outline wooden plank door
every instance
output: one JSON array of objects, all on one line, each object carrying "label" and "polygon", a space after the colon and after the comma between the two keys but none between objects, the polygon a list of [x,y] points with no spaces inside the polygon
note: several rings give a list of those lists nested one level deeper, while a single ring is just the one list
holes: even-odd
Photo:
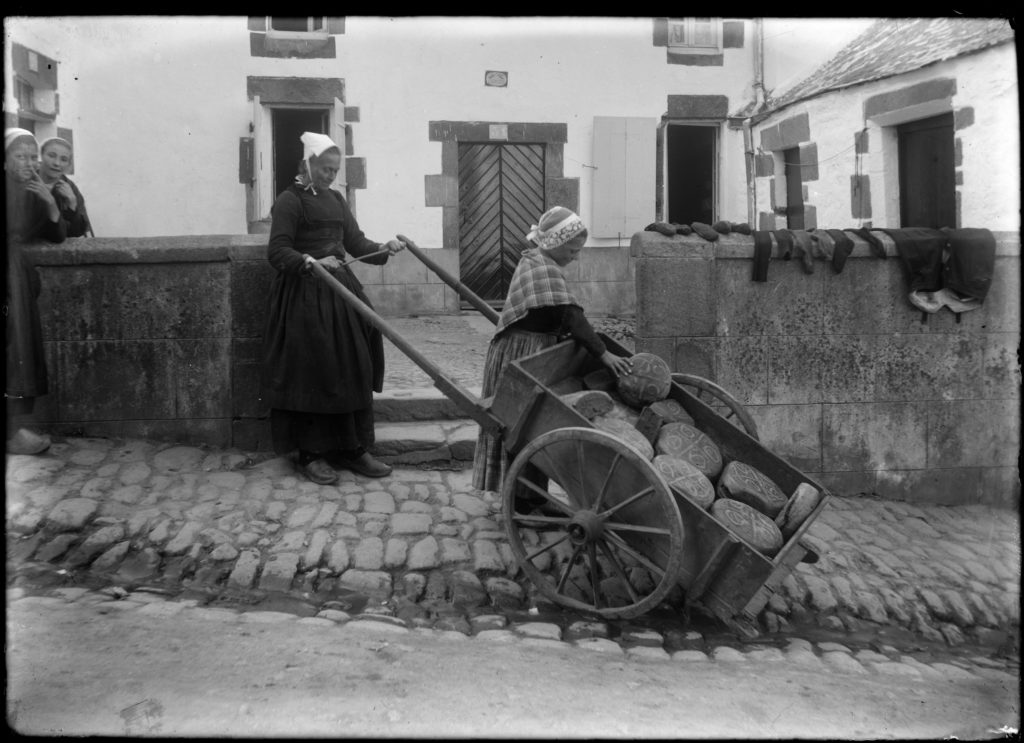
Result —
[{"label": "wooden plank door", "polygon": [[902,227],[956,228],[954,145],[953,113],[942,115],[898,126],[900,213]]},{"label": "wooden plank door", "polygon": [[488,302],[501,303],[506,296],[512,274],[522,252],[528,245],[525,235],[545,209],[544,178],[544,144],[482,144],[460,143],[459,148],[459,227],[460,280],[477,295]]}]

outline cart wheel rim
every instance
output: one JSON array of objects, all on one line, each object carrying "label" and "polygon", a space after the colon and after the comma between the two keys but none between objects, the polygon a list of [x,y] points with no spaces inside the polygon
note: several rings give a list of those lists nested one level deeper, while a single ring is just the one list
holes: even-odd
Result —
[{"label": "cart wheel rim", "polygon": [[[684,532],[682,517],[675,498],[665,480],[643,455],[610,433],[593,428],[575,427],[551,430],[532,440],[510,463],[502,488],[503,515],[510,546],[520,566],[542,595],[561,606],[609,618],[631,618],[655,608],[677,583],[683,562]],[[536,504],[524,504],[524,494]]]},{"label": "cart wheel rim", "polygon": [[754,439],[759,440],[756,424],[750,414],[739,401],[723,388],[707,379],[695,375],[680,373],[672,373],[672,382],[697,391],[693,393],[702,402],[731,423],[744,431]]}]

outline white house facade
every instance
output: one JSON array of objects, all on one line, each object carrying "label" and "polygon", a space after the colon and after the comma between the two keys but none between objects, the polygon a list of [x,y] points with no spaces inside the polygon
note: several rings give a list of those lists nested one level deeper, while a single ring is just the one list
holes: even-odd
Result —
[{"label": "white house facade", "polygon": [[[742,123],[732,115],[755,101],[755,86],[824,60],[863,25],[855,22],[821,40],[812,26],[748,19],[587,18],[17,17],[5,19],[5,124],[31,128],[39,138],[60,134],[75,141],[73,178],[83,191],[97,236],[138,237],[265,232],[275,195],[291,180],[301,151],[297,135],[308,128],[327,132],[346,149],[346,169],[338,178],[367,234],[381,240],[401,231],[425,247],[485,251],[484,257],[462,256],[460,269],[486,291],[485,267],[499,248],[520,249],[524,225],[554,202],[577,208],[590,227],[591,245],[627,249],[631,235],[656,219],[678,222],[753,219],[747,186],[749,166]],[[763,46],[775,36],[808,50],[797,58]]]}]

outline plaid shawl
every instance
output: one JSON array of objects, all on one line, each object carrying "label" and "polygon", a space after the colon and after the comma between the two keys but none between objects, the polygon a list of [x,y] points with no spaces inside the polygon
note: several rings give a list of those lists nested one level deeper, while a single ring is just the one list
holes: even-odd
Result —
[{"label": "plaid shawl", "polygon": [[570,293],[563,273],[560,266],[538,249],[532,248],[524,251],[512,277],[509,290],[498,322],[496,333],[500,332],[527,315],[531,309],[548,306],[571,305],[581,306],[577,299]]}]

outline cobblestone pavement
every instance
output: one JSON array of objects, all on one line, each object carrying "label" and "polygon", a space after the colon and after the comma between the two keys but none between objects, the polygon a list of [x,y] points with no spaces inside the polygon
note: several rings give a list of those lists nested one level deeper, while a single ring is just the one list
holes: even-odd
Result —
[{"label": "cobblestone pavement", "polygon": [[[203,604],[264,609],[277,605],[290,613],[339,622],[360,616],[402,627],[453,631],[484,638],[529,635],[601,645],[605,639],[638,653],[702,652],[729,639],[712,625],[688,625],[655,612],[630,622],[594,622],[578,616],[551,614],[520,572],[505,537],[497,494],[471,490],[470,472],[400,469],[378,481],[343,472],[338,486],[320,486],[299,478],[284,457],[257,462],[245,453],[135,440],[71,439],[59,441],[42,457],[7,456],[8,587],[30,587],[40,579],[52,586],[126,586],[132,601],[150,600],[154,591]],[[759,617],[767,642],[789,654],[784,641],[794,636],[839,638],[850,649],[873,650],[874,656],[817,648],[817,660],[843,664],[842,654],[907,665],[885,646],[961,648],[1016,664],[1019,654],[1020,544],[1017,514],[982,506],[940,507],[836,496],[811,528],[822,560],[797,566]]]},{"label": "cobblestone pavement", "polygon": [[[467,312],[461,315],[424,316],[413,318],[385,318],[386,322],[419,353],[438,368],[446,377],[466,387],[479,389],[488,344],[494,332],[494,325],[480,314]],[[396,390],[428,388],[434,386],[431,378],[392,341],[385,338],[385,390]]]}]

